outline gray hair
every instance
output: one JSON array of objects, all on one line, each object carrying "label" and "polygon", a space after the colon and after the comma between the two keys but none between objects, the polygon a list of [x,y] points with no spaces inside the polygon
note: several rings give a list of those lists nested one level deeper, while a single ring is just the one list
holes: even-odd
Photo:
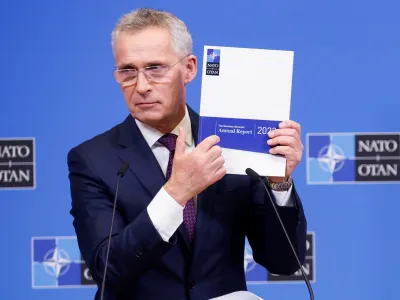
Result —
[{"label": "gray hair", "polygon": [[112,32],[112,47],[114,54],[116,42],[121,32],[133,32],[142,30],[151,27],[155,27],[164,28],[168,30],[172,37],[174,51],[181,56],[192,54],[192,37],[187,27],[184,22],[169,12],[151,9],[142,8],[140,9],[134,10],[122,16],[119,20],[116,26]]}]

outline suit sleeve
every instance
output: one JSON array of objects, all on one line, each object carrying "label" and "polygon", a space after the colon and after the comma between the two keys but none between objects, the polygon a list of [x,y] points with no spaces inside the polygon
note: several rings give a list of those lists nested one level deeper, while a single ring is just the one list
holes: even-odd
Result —
[{"label": "suit sleeve", "polygon": [[[273,208],[270,200],[261,182],[253,182],[251,190],[251,202],[247,216],[247,233],[248,240],[253,252],[253,257],[256,262],[263,266],[270,272],[274,274],[285,275],[290,275],[299,270],[299,266],[282,228]],[[295,201],[293,206],[281,206],[275,205],[299,259],[302,265],[304,263],[306,252],[306,242],[307,224],[302,205],[299,197],[294,186],[292,186],[291,198]],[[274,193],[269,192],[274,198]]]},{"label": "suit sleeve", "polygon": [[[73,148],[68,154],[69,177],[72,202],[71,214],[73,218],[73,223],[82,255],[88,266],[92,276],[97,283],[101,284],[104,270],[107,246],[112,214],[114,196],[107,190],[106,186],[97,175],[89,159],[83,159]],[[127,284],[132,283],[132,279],[145,273],[149,267],[171,248],[175,241],[174,235],[169,242],[164,241],[150,219],[147,209],[143,210],[131,223],[127,224],[117,209],[115,213],[106,280],[108,286],[112,287],[117,291],[125,288]]]}]

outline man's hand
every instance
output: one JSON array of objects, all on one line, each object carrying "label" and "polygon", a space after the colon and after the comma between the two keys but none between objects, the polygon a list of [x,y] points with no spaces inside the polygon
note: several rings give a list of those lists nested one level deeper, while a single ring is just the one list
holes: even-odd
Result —
[{"label": "man's hand", "polygon": [[226,174],[226,170],[224,166],[224,160],[221,147],[214,145],[220,141],[218,136],[214,135],[209,137],[204,140],[190,153],[185,153],[186,147],[185,143],[186,135],[183,129],[179,127],[179,134],[177,139],[171,176],[164,187],[168,194],[183,206],[194,196],[202,191],[220,179]]},{"label": "man's hand", "polygon": [[270,140],[267,141],[270,146],[277,146],[270,149],[270,154],[279,154],[283,155],[287,159],[286,170],[286,177],[268,177],[273,182],[282,182],[286,180],[292,173],[300,161],[302,156],[303,150],[303,145],[300,138],[301,134],[301,129],[300,124],[290,120],[286,120],[288,121],[281,122],[278,129],[270,131],[269,134]]}]

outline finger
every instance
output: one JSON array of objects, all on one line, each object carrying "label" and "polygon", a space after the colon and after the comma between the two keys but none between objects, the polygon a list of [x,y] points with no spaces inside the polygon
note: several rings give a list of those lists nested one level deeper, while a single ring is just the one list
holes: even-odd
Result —
[{"label": "finger", "polygon": [[288,146],[277,146],[275,147],[270,149],[270,154],[277,154],[285,156],[286,158],[291,160],[296,159],[297,152],[292,148]]},{"label": "finger", "polygon": [[212,147],[221,140],[220,139],[217,135],[213,135],[211,136],[210,136],[205,139],[200,143],[198,145],[196,148],[198,151],[205,152],[209,151],[211,147]]},{"label": "finger", "polygon": [[214,177],[214,181],[215,179],[214,183],[215,182],[219,180],[226,174],[226,168],[223,166],[222,166],[215,172]]},{"label": "finger", "polygon": [[271,130],[268,134],[269,137],[271,138],[279,136],[290,136],[294,137],[298,139],[300,139],[300,135],[299,134],[295,129],[291,128],[284,128],[286,129],[281,129]]},{"label": "finger", "polygon": [[175,154],[176,155],[184,155],[186,150],[186,143],[185,145],[186,138],[186,134],[182,127],[179,127],[179,131],[178,136],[176,141]]},{"label": "finger", "polygon": [[207,153],[207,160],[210,162],[214,161],[216,159],[222,155],[222,148],[220,146],[216,145],[214,145]]},{"label": "finger", "polygon": [[222,178],[226,173],[226,169],[224,165],[223,165],[219,167],[216,170],[210,174],[211,182],[211,184],[214,183]]},{"label": "finger", "polygon": [[226,160],[222,157],[224,156],[221,156],[217,157],[214,161],[213,159],[213,163],[212,161],[209,166],[210,166],[209,169],[213,171],[214,170],[216,171],[224,165],[225,161]]},{"label": "finger", "polygon": [[277,145],[288,146],[296,150],[300,150],[300,141],[297,139],[291,136],[279,136],[268,140],[267,143],[272,147],[276,146]]},{"label": "finger", "polygon": [[284,128],[292,128],[296,130],[299,134],[300,136],[301,134],[301,128],[300,124],[292,120],[287,120],[283,122],[282,121],[279,125],[279,128],[283,129]]}]

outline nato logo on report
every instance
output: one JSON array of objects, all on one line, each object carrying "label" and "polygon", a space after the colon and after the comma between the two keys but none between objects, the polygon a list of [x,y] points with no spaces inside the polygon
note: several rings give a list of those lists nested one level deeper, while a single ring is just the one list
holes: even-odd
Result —
[{"label": "nato logo on report", "polygon": [[81,256],[75,236],[61,236],[57,237],[32,237],[32,288],[37,289],[73,288],[82,287],[86,286],[91,287],[95,284],[85,263]]},{"label": "nato logo on report", "polygon": [[220,54],[220,49],[207,49],[207,54],[206,69],[206,75],[208,75],[219,76],[220,64],[220,58],[221,52]]},{"label": "nato logo on report", "polygon": [[306,140],[307,156],[307,184],[340,184],[363,183],[398,183],[400,180],[399,168],[400,160],[400,133],[309,133]]}]

